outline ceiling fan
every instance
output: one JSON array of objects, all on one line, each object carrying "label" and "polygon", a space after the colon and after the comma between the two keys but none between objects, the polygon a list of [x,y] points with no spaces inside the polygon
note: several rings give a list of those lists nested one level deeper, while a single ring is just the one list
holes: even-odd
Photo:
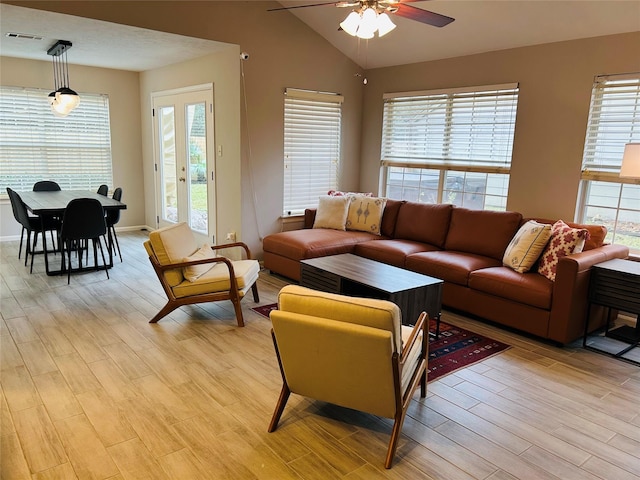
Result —
[{"label": "ceiling fan", "polygon": [[387,14],[391,14],[437,27],[444,27],[455,20],[451,17],[418,8],[407,4],[423,0],[359,0],[355,1],[348,1],[328,2],[270,9],[267,11],[277,11],[330,5],[341,8],[354,8],[344,21],[340,23],[340,28],[351,35],[363,38],[372,38],[374,33],[378,30],[378,35],[382,36],[395,28],[395,26]]}]

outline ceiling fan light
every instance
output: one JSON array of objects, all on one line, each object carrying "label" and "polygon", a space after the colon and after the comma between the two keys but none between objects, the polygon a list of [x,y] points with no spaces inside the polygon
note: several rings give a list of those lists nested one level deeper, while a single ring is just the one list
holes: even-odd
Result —
[{"label": "ceiling fan light", "polygon": [[360,29],[365,29],[363,30],[375,32],[378,27],[377,19],[378,15],[376,11],[372,7],[367,7],[362,14],[362,19],[360,25]]},{"label": "ceiling fan light", "polygon": [[383,14],[379,14],[377,19],[378,33],[379,37],[381,37],[392,31],[397,26],[392,22],[390,18],[386,13],[381,13]]},{"label": "ceiling fan light", "polygon": [[360,22],[360,16],[357,12],[353,11],[345,18],[345,20],[340,23],[340,27],[347,33],[352,36],[356,36]]}]

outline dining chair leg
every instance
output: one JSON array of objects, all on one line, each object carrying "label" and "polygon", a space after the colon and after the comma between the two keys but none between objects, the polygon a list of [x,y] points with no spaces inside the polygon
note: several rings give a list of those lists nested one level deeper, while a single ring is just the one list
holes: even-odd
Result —
[{"label": "dining chair leg", "polygon": [[34,259],[35,256],[34,253],[36,248],[38,235],[38,231],[34,232],[34,239],[33,244],[31,248],[31,256],[30,269],[30,273],[34,272],[33,271],[33,267]]},{"label": "dining chair leg", "polygon": [[31,253],[31,249],[30,245],[31,239],[31,232],[29,229],[27,232],[26,246],[25,249],[25,258],[24,265],[26,268],[29,254]]},{"label": "dining chair leg", "polygon": [[[71,256],[72,244],[72,240],[68,239],[70,240],[67,240],[65,245],[67,250],[68,260],[67,270],[68,278],[68,285],[70,284],[71,270]],[[64,251],[63,254],[61,255],[64,255]]]},{"label": "dining chair leg", "polygon": [[[100,238],[97,239],[99,245],[102,258],[104,267],[105,267],[105,271],[108,279],[110,278],[109,275],[108,268],[105,257],[104,252]],[[94,252],[95,250],[95,245],[96,239],[94,239]],[[96,266],[97,264],[97,251],[96,253]]]},{"label": "dining chair leg", "polygon": [[23,226],[22,228],[20,240],[19,251],[18,259],[22,258],[21,257],[21,253],[23,244],[23,241],[25,229]]},{"label": "dining chair leg", "polygon": [[115,227],[113,226],[111,226],[111,228],[113,232],[113,240],[115,240],[115,244],[114,251],[115,254],[115,249],[117,246],[118,256],[120,257],[121,263],[122,261],[122,256],[121,251],[119,245],[118,239],[115,231]]}]

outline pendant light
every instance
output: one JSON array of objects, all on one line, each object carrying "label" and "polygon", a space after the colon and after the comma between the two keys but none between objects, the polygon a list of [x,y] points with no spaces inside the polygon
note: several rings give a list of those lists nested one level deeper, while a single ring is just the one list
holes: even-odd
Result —
[{"label": "pendant light", "polygon": [[69,88],[69,79],[67,57],[67,50],[73,46],[71,42],[64,40],[58,40],[46,53],[52,57],[54,74],[54,80],[55,90],[49,94],[48,98],[53,114],[59,117],[65,117],[80,104],[80,97],[76,92]]}]

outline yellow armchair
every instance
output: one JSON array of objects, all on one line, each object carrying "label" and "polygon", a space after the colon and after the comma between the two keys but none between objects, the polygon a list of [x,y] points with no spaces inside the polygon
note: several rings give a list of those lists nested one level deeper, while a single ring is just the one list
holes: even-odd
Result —
[{"label": "yellow armchair", "polygon": [[420,384],[422,397],[426,396],[426,374],[428,347],[427,314],[423,312],[413,327],[402,326],[400,308],[388,301],[353,297],[321,292],[290,284],[281,290],[278,297],[278,309],[271,312],[273,340],[283,380],[283,386],[268,431],[275,431],[288,399],[292,393],[354,409],[395,420],[385,461],[385,468],[391,467],[407,409],[416,389]]},{"label": "yellow armchair", "polygon": [[[203,245],[200,249],[188,224],[183,222],[150,232],[149,239],[144,245],[152,265],[168,298],[168,302],[153,318],[149,323],[155,323],[175,309],[184,305],[225,300],[230,300],[233,304],[238,326],[244,326],[243,316],[240,301],[251,288],[254,301],[259,303],[259,296],[256,282],[258,278],[260,268],[257,260],[251,259],[250,249],[244,243],[239,242],[217,246]],[[243,260],[233,260],[220,256],[216,252],[221,249],[241,249]]]}]

